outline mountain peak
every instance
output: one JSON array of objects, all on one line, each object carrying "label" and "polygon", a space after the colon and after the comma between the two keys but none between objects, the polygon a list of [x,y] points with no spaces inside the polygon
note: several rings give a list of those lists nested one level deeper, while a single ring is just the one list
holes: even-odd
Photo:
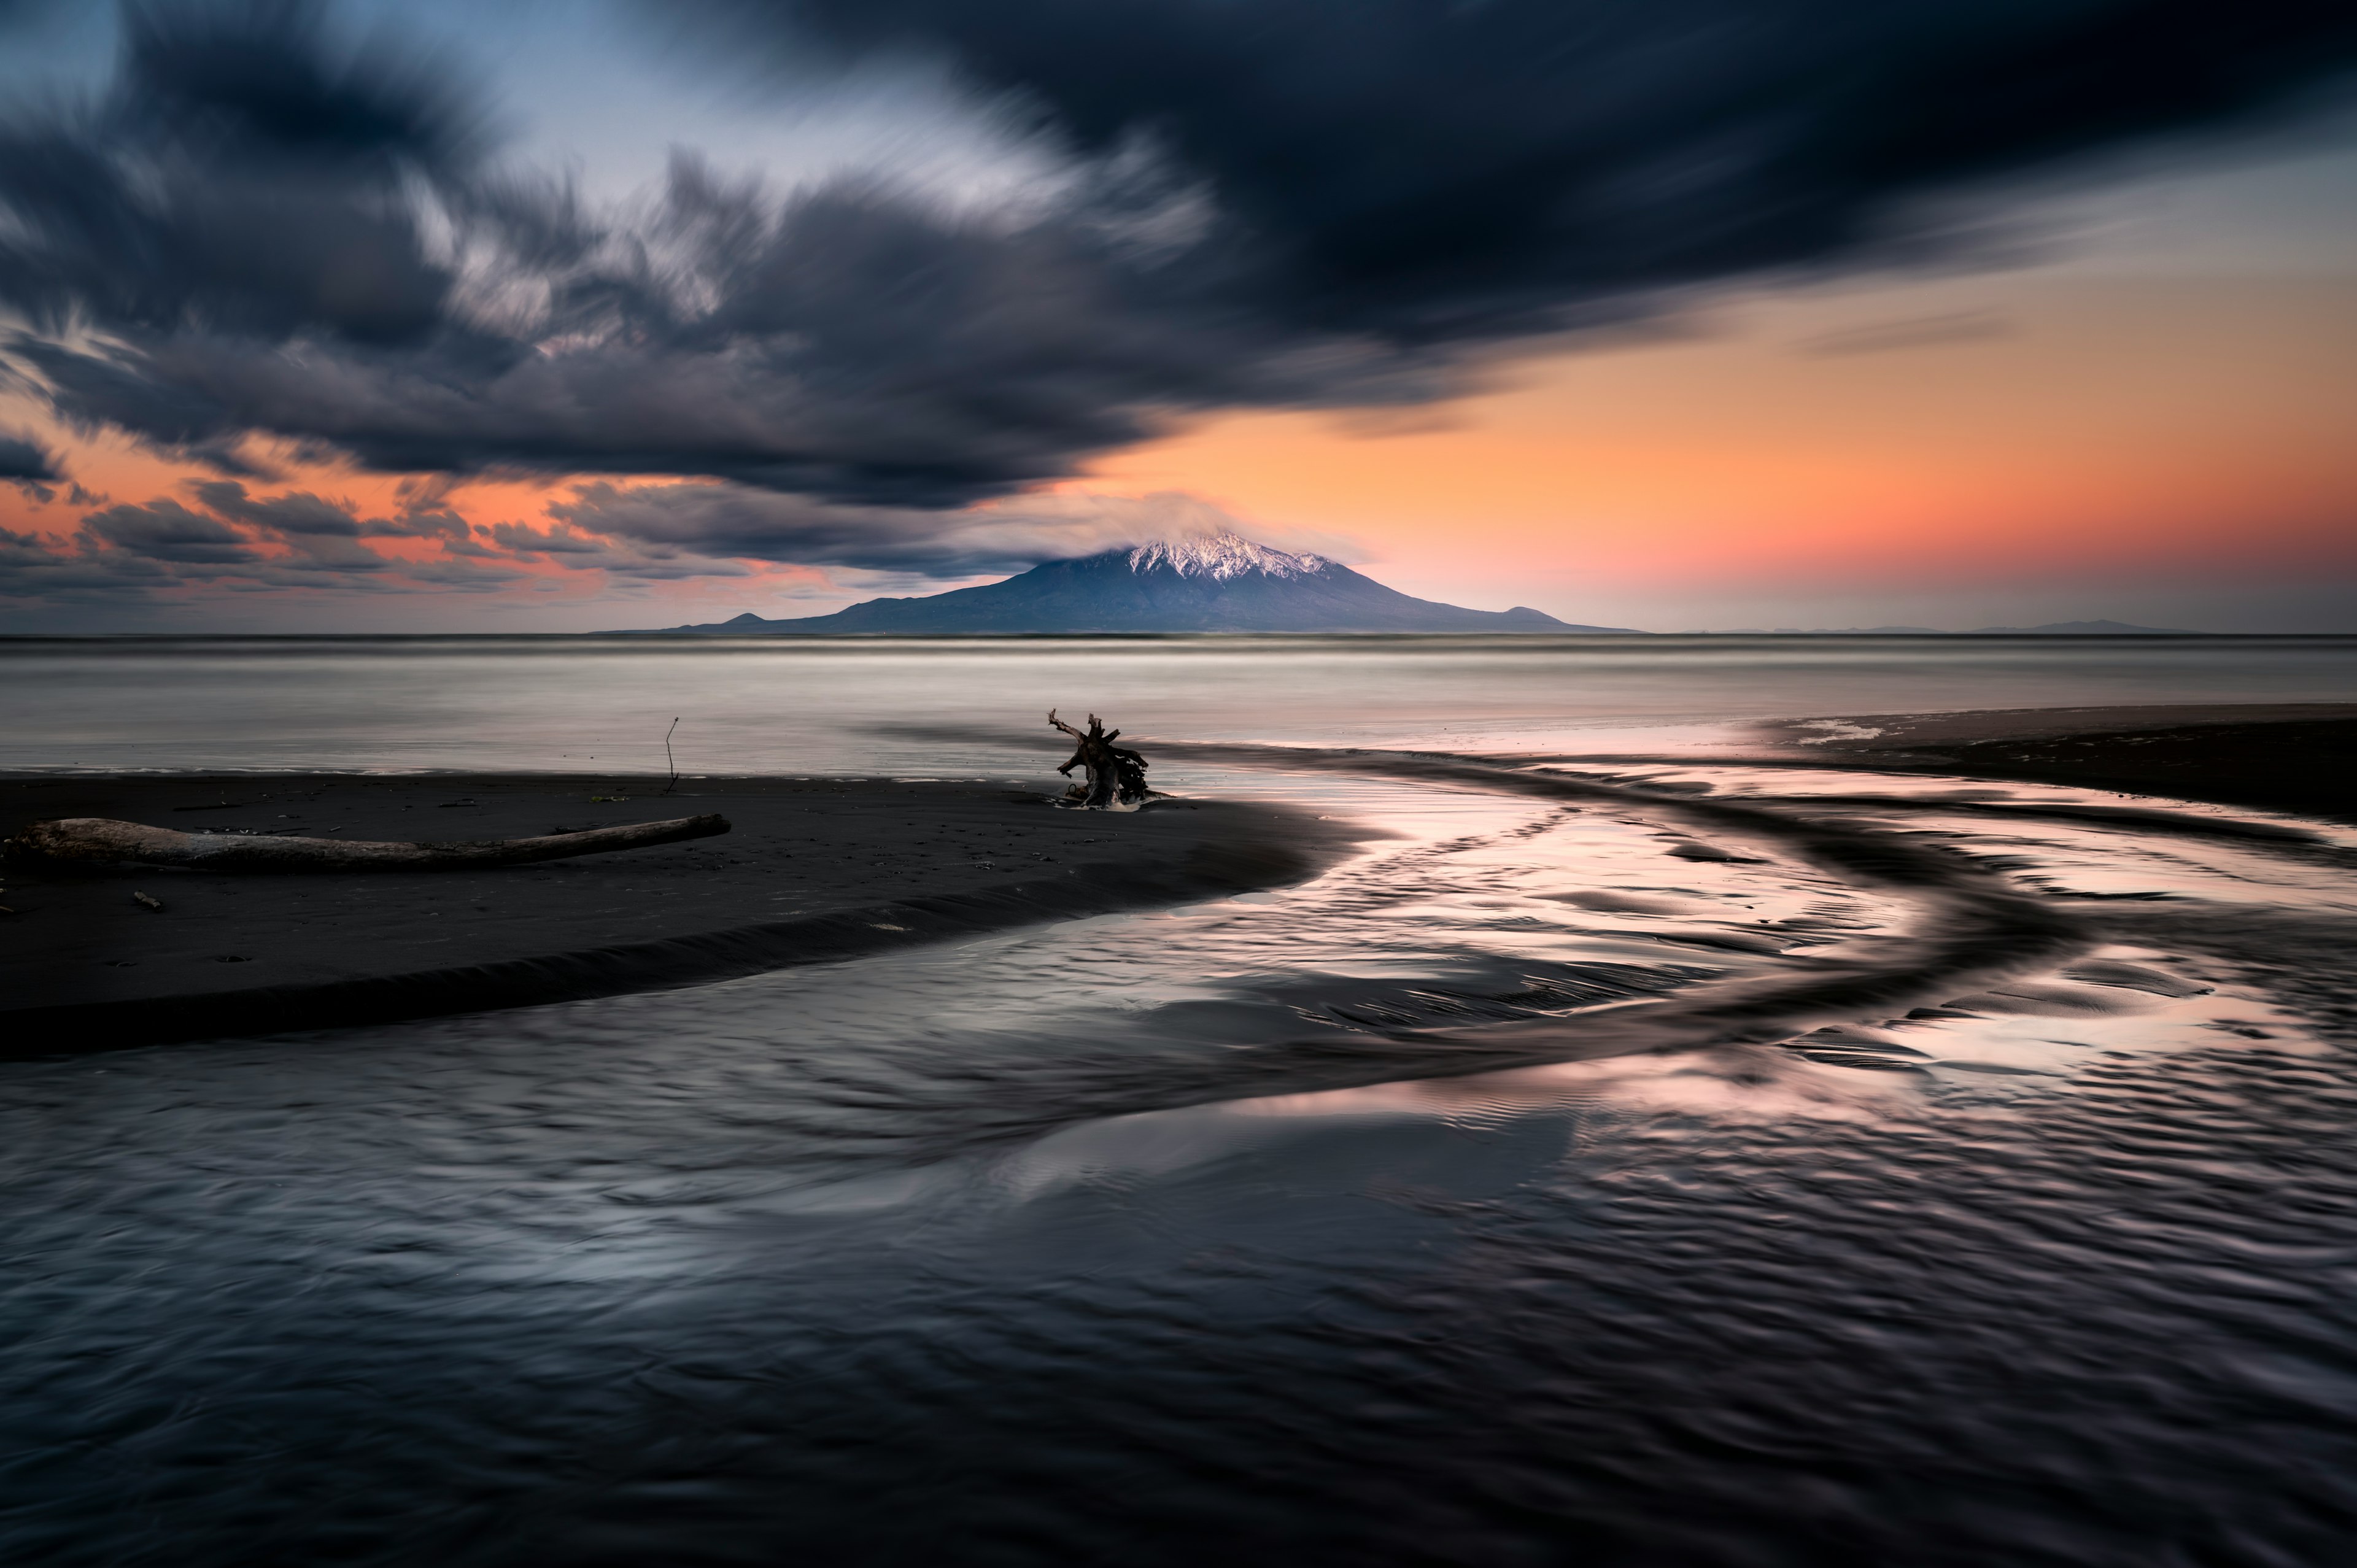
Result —
[{"label": "mountain peak", "polygon": [[878,598],[823,617],[766,621],[747,615],[722,624],[671,628],[692,633],[789,635],[1026,635],[1054,633],[1307,632],[1593,633],[1625,629],[1569,625],[1528,607],[1486,612],[1412,597],[1322,556],[1275,550],[1229,532],[1217,531],[1046,563],[1007,579],[920,598]]},{"label": "mountain peak", "polygon": [[1251,575],[1286,578],[1314,575],[1330,564],[1315,554],[1296,555],[1252,542],[1230,531],[1149,543],[1131,550],[1126,556],[1131,571],[1139,573],[1166,568],[1183,577],[1202,577],[1220,582]]}]

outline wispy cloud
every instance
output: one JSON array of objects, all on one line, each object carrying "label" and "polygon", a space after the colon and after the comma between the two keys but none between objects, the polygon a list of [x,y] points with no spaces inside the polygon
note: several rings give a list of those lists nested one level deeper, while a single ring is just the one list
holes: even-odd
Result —
[{"label": "wispy cloud", "polygon": [[2012,330],[2008,323],[1997,313],[1983,310],[1966,310],[1879,322],[1818,334],[1795,345],[1801,353],[1822,358],[1897,351],[1946,344],[1985,342],[2003,338]]}]

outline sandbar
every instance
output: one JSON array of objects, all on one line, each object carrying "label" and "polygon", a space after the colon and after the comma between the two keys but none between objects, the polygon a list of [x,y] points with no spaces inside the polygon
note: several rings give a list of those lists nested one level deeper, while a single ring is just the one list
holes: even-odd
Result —
[{"label": "sandbar", "polygon": [[2357,703],[2318,703],[2134,705],[1863,715],[1782,722],[1762,726],[1764,736],[1785,755],[1888,772],[1958,774],[2002,780],[2069,785],[2124,793],[2249,807],[2301,815],[2357,822]]},{"label": "sandbar", "polygon": [[426,873],[242,875],[151,868],[6,865],[0,919],[0,1058],[380,1022],[685,985],[1031,923],[1229,896],[1303,879],[1349,852],[1352,829],[1269,803],[1169,800],[1130,813],[1056,810],[1043,786],[876,779],[695,779],[664,792],[666,780],[439,775],[76,776],[0,779],[0,835],[38,820],[96,815],[181,829],[421,842],[506,838],[719,811],[734,824],[726,836],[531,865]]}]

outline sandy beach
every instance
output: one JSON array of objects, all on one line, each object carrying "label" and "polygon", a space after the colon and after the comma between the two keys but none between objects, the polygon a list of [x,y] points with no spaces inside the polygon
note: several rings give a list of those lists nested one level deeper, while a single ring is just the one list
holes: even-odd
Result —
[{"label": "sandy beach", "polygon": [[522,866],[457,872],[244,875],[142,867],[6,866],[0,967],[0,1054],[16,1056],[385,1020],[662,988],[1023,924],[1211,897],[1299,879],[1344,850],[1346,829],[1268,805],[1170,800],[1132,814],[1058,811],[1039,792],[1000,785],[844,779],[699,779],[662,794],[663,780],[535,777],[253,775],[0,780],[0,833],[55,817],[106,817],[179,829],[423,842],[507,838],[720,811],[733,830],[718,838]]}]

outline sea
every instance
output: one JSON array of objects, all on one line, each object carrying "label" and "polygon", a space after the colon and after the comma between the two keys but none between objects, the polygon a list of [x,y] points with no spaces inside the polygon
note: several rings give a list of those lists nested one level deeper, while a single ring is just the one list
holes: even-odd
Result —
[{"label": "sea", "polygon": [[2309,639],[1230,638],[799,642],[603,638],[0,639],[0,773],[329,770],[968,779],[1055,792],[1069,746],[1046,717],[1103,715],[1177,796],[1265,799],[1366,827],[1360,850],[1300,885],[659,993],[401,1024],[0,1064],[0,1560],[12,1564],[1333,1564],[2284,1568],[2357,1560],[2357,831],[2274,813],[2065,788],[1865,772],[1803,744],[1766,750],[1760,725],[1973,709],[2357,700],[2357,639]]}]

